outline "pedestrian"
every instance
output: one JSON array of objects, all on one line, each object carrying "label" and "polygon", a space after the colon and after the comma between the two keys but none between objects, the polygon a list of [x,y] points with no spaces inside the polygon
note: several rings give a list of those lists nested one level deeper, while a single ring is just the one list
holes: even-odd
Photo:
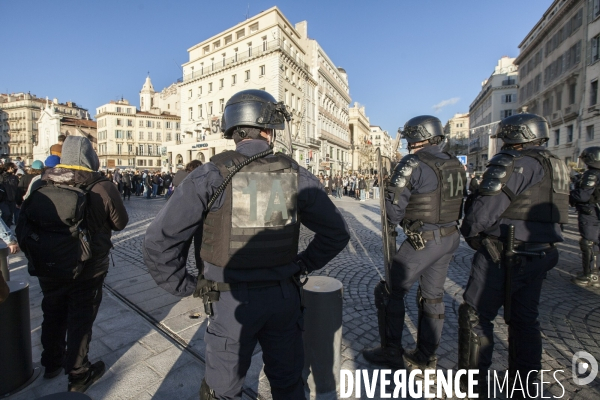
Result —
[{"label": "pedestrian", "polygon": [[582,286],[600,287],[598,264],[597,257],[600,240],[600,211],[597,206],[600,201],[600,147],[595,146],[584,149],[579,158],[587,165],[587,169],[578,181],[575,187],[570,193],[570,203],[576,207],[578,214],[578,222],[579,232],[581,236],[579,243],[582,254],[582,273],[572,279],[573,283]]},{"label": "pedestrian", "polygon": [[144,195],[146,196],[146,200],[151,198],[152,190],[152,177],[148,170],[144,170],[142,177],[144,189]]},{"label": "pedestrian", "polygon": [[15,254],[20,251],[17,239],[10,228],[9,228],[0,217],[0,275],[4,281],[10,281],[9,265],[8,260],[8,254]]},{"label": "pedestrian", "polygon": [[[43,350],[40,363],[45,367],[44,377],[49,379],[58,376],[63,369],[68,376],[68,391],[84,392],[104,374],[105,367],[101,360],[92,364],[88,359],[89,344],[92,337],[92,327],[102,299],[102,286],[109,267],[109,254],[111,247],[111,231],[124,229],[128,221],[128,216],[116,187],[112,181],[102,177],[98,171],[99,161],[90,141],[85,137],[67,136],[62,148],[61,164],[44,171],[42,178],[32,183],[31,194],[23,204],[22,211],[16,231],[20,246],[27,257],[29,274],[38,277],[43,296],[42,305],[43,317],[41,339]],[[84,192],[83,198],[73,187]],[[76,236],[72,235],[73,228],[80,233]]]},{"label": "pedestrian", "polygon": [[132,185],[132,176],[130,172],[131,171],[125,170],[123,174],[122,175],[121,180],[123,199],[125,202],[125,199],[130,200]]},{"label": "pedestrian", "polygon": [[161,179],[160,174],[158,171],[153,174],[151,179],[152,191],[152,198],[156,198],[158,193],[158,189],[161,183]]},{"label": "pedestrian", "polygon": [[[568,223],[568,175],[566,165],[543,146],[548,140],[549,127],[545,118],[532,114],[517,114],[501,120],[492,138],[501,139],[504,143],[500,152],[490,159],[477,193],[462,222],[461,231],[467,242],[476,252],[473,258],[470,276],[463,296],[464,302],[458,309],[459,337],[458,369],[478,370],[480,397],[485,395],[487,372],[491,365],[494,342],[494,320],[501,306],[505,304],[504,317],[508,323],[508,388],[518,384],[528,390],[537,390],[534,382],[541,368],[542,340],[538,318],[538,307],[545,274],[558,263],[558,251],[554,244],[563,241],[560,225]],[[514,226],[514,250],[526,251],[534,255],[510,257],[502,253],[508,245],[509,226]]]},{"label": "pedestrian", "polygon": [[123,187],[122,174],[119,168],[115,169],[113,177],[113,181],[117,186],[119,193],[123,193]]},{"label": "pedestrian", "polygon": [[[404,369],[404,357],[412,365],[420,369],[436,369],[437,361],[436,353],[441,337],[445,312],[443,298],[448,266],[461,241],[457,223],[461,216],[466,176],[461,164],[456,157],[442,151],[440,144],[444,138],[443,128],[439,118],[426,115],[412,118],[404,126],[401,137],[408,142],[409,153],[396,166],[386,192],[386,206],[388,222],[394,227],[401,225],[407,237],[394,257],[389,272],[390,282],[380,282],[375,289],[381,345],[376,348],[363,351],[364,359],[375,364]],[[420,281],[417,293],[418,316],[416,349],[404,353],[402,342],[405,313],[405,297],[416,281]]]},{"label": "pedestrian", "polygon": [[2,214],[2,218],[8,227],[13,226],[13,217],[15,212],[18,193],[18,186],[19,180],[16,175],[17,169],[16,165],[13,163],[5,163],[0,169],[1,177],[0,177],[4,192],[0,197],[0,210]]},{"label": "pedestrian", "polygon": [[476,194],[479,187],[480,177],[478,174],[471,174],[471,179],[469,183],[469,193],[472,194]]},{"label": "pedestrian", "polygon": [[[303,363],[302,318],[299,287],[295,283],[294,276],[321,268],[345,247],[349,239],[348,229],[342,216],[330,199],[324,194],[317,179],[291,158],[281,153],[270,155],[275,129],[284,131],[285,119],[290,117],[284,106],[263,90],[245,90],[234,95],[226,104],[221,123],[225,138],[235,140],[237,150],[218,153],[209,162],[194,170],[179,186],[167,204],[158,214],[147,230],[143,248],[146,265],[159,286],[178,296],[194,294],[203,298],[209,310],[209,320],[204,339],[206,346],[206,372],[200,391],[200,399],[241,399],[243,385],[257,342],[261,345],[265,365],[264,370],[270,384],[273,399],[299,400],[305,398],[302,376]],[[187,244],[196,230],[203,230],[202,256],[204,260],[204,268],[198,280],[185,269]],[[304,252],[297,254],[300,221],[317,234]],[[249,163],[233,176],[231,183],[223,185],[224,178],[231,173],[227,166]],[[215,200],[209,210],[205,208],[216,192]]]},{"label": "pedestrian", "polygon": [[62,147],[66,137],[64,134],[62,134],[58,136],[58,142],[50,147],[50,155],[55,155],[59,157],[61,157]]},{"label": "pedestrian", "polygon": [[347,196],[348,194],[348,181],[349,183],[348,175],[345,175],[343,179],[343,188],[344,190],[343,194]]}]

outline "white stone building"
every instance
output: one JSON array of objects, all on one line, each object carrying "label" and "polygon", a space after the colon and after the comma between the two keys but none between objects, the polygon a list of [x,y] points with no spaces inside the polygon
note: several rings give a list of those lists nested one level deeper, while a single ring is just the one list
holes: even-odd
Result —
[{"label": "white stone building", "polygon": [[347,166],[346,170],[358,171],[368,167],[370,155],[374,151],[372,147],[372,143],[370,138],[371,134],[371,129],[369,117],[366,116],[365,107],[354,102],[354,106],[349,108],[349,124],[351,147],[351,153],[349,165]]},{"label": "white stone building", "polygon": [[[518,105],[521,111],[542,115],[549,121],[551,131],[548,147],[553,153],[568,163],[576,159],[583,148],[594,141],[595,108],[592,97],[586,98],[586,87],[596,87],[593,76],[595,71],[597,80],[597,67],[592,64],[586,69],[586,55],[589,49],[588,63],[592,63],[591,49],[588,45],[588,22],[593,22],[598,15],[598,11],[594,7],[595,1],[573,0],[555,0],[519,45],[520,52],[515,62],[519,67],[519,80],[520,84]],[[589,29],[593,36],[598,34],[598,23],[593,23]],[[592,76],[585,77],[588,70]]]},{"label": "white stone building", "polygon": [[267,91],[279,101],[283,101],[292,113],[291,131],[295,149],[294,158],[313,173],[324,170],[328,173],[341,170],[343,162],[349,160],[348,104],[350,100],[345,72],[338,70],[320,47],[316,41],[307,37],[307,22],[292,25],[277,7],[273,7],[187,49],[190,60],[183,65],[183,81],[179,86],[181,97],[182,134],[180,142],[166,143],[168,156],[174,165],[180,159],[184,164],[193,159],[207,161],[214,155],[225,150],[234,149],[233,141],[223,139],[220,130],[220,121],[226,102],[233,94],[246,89],[259,89]]},{"label": "white stone building", "polygon": [[[163,143],[180,141],[181,133],[180,118],[177,114],[179,99],[178,93],[171,86],[159,93],[155,93],[148,76],[140,93],[140,104],[144,104],[143,110],[138,110],[126,100],[112,101],[97,108],[96,113],[98,136],[98,154],[102,169],[126,168],[155,170],[166,169],[168,165],[166,148]],[[158,105],[167,107],[167,111],[161,109]]]},{"label": "white stone building", "polygon": [[469,138],[468,163],[470,171],[482,172],[485,168],[488,159],[492,157],[498,150],[497,141],[489,137],[494,133],[498,122],[506,117],[517,113],[518,69],[514,58],[504,56],[499,61],[490,77],[482,82],[482,89],[469,108]]},{"label": "white stone building", "polygon": [[444,133],[448,143],[445,148],[445,150],[456,156],[461,155],[467,155],[469,144],[469,113],[456,113],[453,117],[449,119],[444,127]]},{"label": "white stone building", "polygon": [[[19,156],[29,165],[33,160],[33,146],[39,139],[38,121],[42,110],[48,105],[48,100],[39,98],[29,93],[12,93],[10,94],[0,94],[0,154],[14,158]],[[56,98],[52,100],[51,105],[56,113],[68,118],[79,119],[90,119],[88,111],[73,102],[60,103]]]}]

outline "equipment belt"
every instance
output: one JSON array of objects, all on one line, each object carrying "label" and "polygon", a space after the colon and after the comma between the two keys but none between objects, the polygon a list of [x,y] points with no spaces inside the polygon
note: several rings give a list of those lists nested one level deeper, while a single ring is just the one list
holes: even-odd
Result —
[{"label": "equipment belt", "polygon": [[550,250],[555,247],[554,243],[537,243],[519,242],[515,242],[514,249],[518,251],[526,251],[537,252],[541,251]]},{"label": "equipment belt", "polygon": [[[458,228],[455,224],[454,226],[444,227],[440,227],[439,230],[440,236],[443,237],[449,236],[453,234],[458,231]],[[424,240],[434,240],[435,237],[434,234],[437,231],[433,230],[435,231],[422,231],[421,234]]]},{"label": "equipment belt", "polygon": [[211,286],[213,290],[215,289],[220,292],[230,291],[244,288],[251,289],[256,289],[272,287],[281,285],[281,283],[286,281],[293,282],[293,278],[289,278],[284,280],[260,281],[255,282],[235,283],[213,282]]}]

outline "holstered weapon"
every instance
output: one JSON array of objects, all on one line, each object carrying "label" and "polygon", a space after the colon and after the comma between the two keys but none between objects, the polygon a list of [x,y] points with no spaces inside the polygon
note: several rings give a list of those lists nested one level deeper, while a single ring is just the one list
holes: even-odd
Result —
[{"label": "holstered weapon", "polygon": [[410,223],[410,221],[403,223],[402,226],[408,241],[411,246],[417,251],[424,250],[426,241],[423,238],[422,233],[417,230],[422,226],[423,226],[423,222],[419,220]]},{"label": "holstered weapon", "polygon": [[518,251],[514,249],[515,243],[515,229],[514,225],[510,225],[508,229],[508,234],[505,247],[503,264],[505,269],[505,288],[504,311],[504,319],[507,325],[509,324],[511,319],[512,275],[512,271],[516,263],[516,257],[519,256],[545,257],[546,253],[543,251],[539,252],[523,251]]}]

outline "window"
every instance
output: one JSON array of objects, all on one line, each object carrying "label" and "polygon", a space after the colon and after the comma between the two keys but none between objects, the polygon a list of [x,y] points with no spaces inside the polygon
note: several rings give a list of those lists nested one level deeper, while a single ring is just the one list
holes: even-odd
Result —
[{"label": "window", "polygon": [[557,92],[556,97],[556,110],[559,111],[562,109],[562,90],[561,92]]},{"label": "window", "polygon": [[144,140],[144,132],[139,132],[138,139],[139,140]]},{"label": "window", "polygon": [[127,114],[130,114],[132,109],[131,108],[127,108],[126,111]]},{"label": "window", "polygon": [[117,144],[117,154],[120,155],[122,154],[122,144],[118,143],[120,144]]},{"label": "window", "polygon": [[211,81],[208,85],[208,92],[211,93],[213,88],[213,84]]},{"label": "window", "polygon": [[206,54],[210,52],[210,46],[208,45],[204,47],[203,50],[203,54]]},{"label": "window", "polygon": [[199,86],[198,89],[198,96],[199,98],[202,94],[202,86]]},{"label": "window", "polygon": [[158,121],[156,123],[156,128],[159,129],[161,128],[161,123],[162,122]]},{"label": "window", "polygon": [[594,80],[596,81],[591,82],[590,93],[590,106],[596,105],[597,104],[598,92],[598,80]]},{"label": "window", "polygon": [[219,89],[223,89],[224,85],[224,78],[220,79]]},{"label": "window", "polygon": [[220,104],[220,112],[223,113],[224,111],[224,99],[221,99],[219,100]]},{"label": "window", "polygon": [[151,156],[153,155],[153,146],[149,144],[147,145],[148,155]]},{"label": "window", "polygon": [[586,141],[590,141],[594,140],[594,126],[592,125],[586,127]]},{"label": "window", "polygon": [[127,126],[129,127],[133,127],[133,120],[129,119],[127,121]]},{"label": "window", "polygon": [[576,83],[573,83],[569,85],[569,104],[574,104],[576,99]]},{"label": "window", "polygon": [[554,145],[557,146],[560,144],[560,130],[555,130],[554,132],[555,138]]},{"label": "window", "polygon": [[244,37],[245,35],[245,29],[241,29],[236,32],[236,40],[240,40],[239,39]]},{"label": "window", "polygon": [[232,84],[232,86],[236,84],[237,80],[237,75],[233,74],[235,75],[232,75],[232,80],[231,78]]},{"label": "window", "polygon": [[508,109],[506,110],[501,110],[501,113],[500,118],[503,119],[512,115],[513,115],[513,111],[512,109]]},{"label": "window", "polygon": [[153,125],[154,127],[153,121],[148,121],[150,120],[146,121],[146,127],[149,128],[153,128]]},{"label": "window", "polygon": [[133,131],[127,131],[126,134],[126,139],[129,140],[133,140]]},{"label": "window", "polygon": [[153,140],[153,136],[152,132],[148,132],[148,140],[151,141]]},{"label": "window", "polygon": [[248,43],[248,57],[252,57],[252,43]]},{"label": "window", "polygon": [[220,41],[217,41],[213,42],[213,50],[219,48],[220,46]]},{"label": "window", "polygon": [[172,136],[170,132],[169,131],[166,135],[166,141],[170,141],[172,140]]},{"label": "window", "polygon": [[250,70],[246,70],[245,73],[245,79],[246,81],[250,80]]},{"label": "window", "polygon": [[117,118],[116,121],[116,125],[118,126],[122,126],[122,119]]},{"label": "window", "polygon": [[264,76],[266,71],[266,67],[265,65],[261,65],[259,68],[259,74],[260,76]]},{"label": "window", "polygon": [[188,98],[191,98],[193,95],[193,91],[191,88],[188,92]]},{"label": "window", "polygon": [[138,126],[140,127],[144,127],[144,121],[142,120],[140,120]]},{"label": "window", "polygon": [[212,115],[213,113],[213,102],[209,102],[208,105],[208,111],[209,115]]},{"label": "window", "polygon": [[180,128],[180,122],[176,122],[175,125],[175,129],[179,130]]},{"label": "window", "polygon": [[166,124],[166,128],[168,129],[172,129],[172,122],[168,121],[164,124]]},{"label": "window", "polygon": [[600,14],[600,0],[593,0],[593,18],[595,18],[599,16]]},{"label": "window", "polygon": [[122,130],[115,130],[115,138],[118,139],[122,139],[124,138],[124,134]]},{"label": "window", "polygon": [[255,23],[249,26],[250,33],[253,33],[258,31],[259,27],[259,26],[258,22]]},{"label": "window", "polygon": [[222,55],[222,66],[225,67],[226,63],[226,55],[224,52]]},{"label": "window", "polygon": [[591,46],[591,63],[593,63],[599,60],[600,58],[600,36],[595,36],[597,37],[592,38],[590,42]]},{"label": "window", "polygon": [[161,142],[162,142],[162,133],[158,132],[156,136],[156,141]]},{"label": "window", "polygon": [[189,121],[193,120],[193,108],[191,107],[189,107],[188,112],[189,112],[189,116],[188,120],[191,120]]},{"label": "window", "polygon": [[266,36],[262,38],[262,48],[263,52],[267,51],[268,47],[267,42],[267,38]]},{"label": "window", "polygon": [[235,48],[234,51],[234,62],[237,62],[238,60],[238,48]]},{"label": "window", "polygon": [[502,95],[501,103],[511,103],[515,101],[514,98],[516,98],[516,95],[512,94],[504,94],[506,95]]},{"label": "window", "polygon": [[132,154],[133,152],[133,146],[132,144],[128,144],[128,154]]},{"label": "window", "polygon": [[139,145],[139,150],[137,151],[139,151],[138,155],[144,155],[144,145],[142,144]]},{"label": "window", "polygon": [[573,134],[574,130],[573,129],[573,125],[569,125],[568,127],[567,125],[567,143],[571,143],[573,140]]},{"label": "window", "polygon": [[121,113],[122,111],[121,107],[116,107],[116,111],[117,113]]},{"label": "window", "polygon": [[224,38],[224,44],[226,45],[232,42],[232,35],[229,35]]},{"label": "window", "polygon": [[202,106],[201,104],[199,105],[198,106],[198,117],[201,118],[203,117],[203,113]]},{"label": "window", "polygon": [[[148,166],[153,166],[153,161],[155,160],[148,160]],[[149,155],[151,155],[150,153]],[[158,164],[157,165],[158,167]]]}]

